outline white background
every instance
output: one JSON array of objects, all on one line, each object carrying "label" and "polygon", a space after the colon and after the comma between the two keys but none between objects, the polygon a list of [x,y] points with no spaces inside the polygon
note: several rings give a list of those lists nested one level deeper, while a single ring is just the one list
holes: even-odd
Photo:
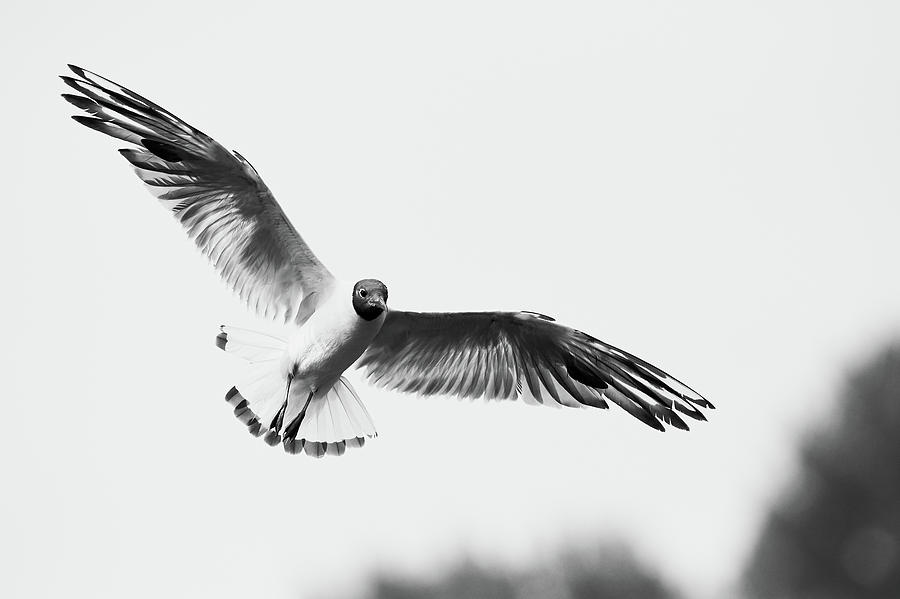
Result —
[{"label": "white background", "polygon": [[[623,537],[643,560],[691,597],[727,596],[755,539],[756,525],[793,470],[792,450],[804,433],[828,418],[834,391],[849,367],[900,331],[900,279],[897,275],[900,147],[900,42],[897,4],[888,2],[360,3],[7,2],[0,9],[3,127],[2,311],[3,417],[0,508],[0,595],[7,597],[324,597],[357,591],[373,568],[424,574],[467,554],[482,563],[522,566],[549,558],[564,543]],[[393,307],[426,310],[527,309],[545,312],[660,365],[709,397],[720,408],[691,432],[655,433],[621,411],[561,410],[386,394],[353,379],[379,427],[379,438],[337,460],[288,456],[247,435],[223,401],[240,364],[212,344],[219,323],[258,326],[114,151],[120,144],[72,123],[59,79],[67,61],[79,64],[143,93],[250,159],[317,254],[337,275],[378,277],[388,284]]]}]

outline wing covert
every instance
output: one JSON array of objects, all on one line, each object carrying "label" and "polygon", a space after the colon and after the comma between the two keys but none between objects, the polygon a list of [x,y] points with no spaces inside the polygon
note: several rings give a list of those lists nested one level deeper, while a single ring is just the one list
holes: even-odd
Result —
[{"label": "wing covert", "polygon": [[388,389],[425,395],[453,395],[466,398],[517,399],[549,405],[608,407],[607,400],[612,401],[646,424],[659,430],[665,430],[663,423],[686,430],[688,426],[676,411],[698,420],[706,420],[701,408],[714,409],[713,405],[696,392],[651,364],[582,332],[558,324],[550,317],[530,312],[425,313],[389,311],[380,331],[358,363],[372,383]]},{"label": "wing covert", "polygon": [[79,67],[68,65],[77,77],[61,76],[65,83],[82,95],[62,94],[65,99],[89,115],[72,116],[81,124],[129,143],[132,147],[119,150],[142,180],[160,201],[179,221],[229,286],[258,314],[281,321],[300,320],[308,314],[317,296],[333,283],[333,277],[302,239],[254,168],[240,154],[226,150],[222,145],[153,102],[107,79]]}]

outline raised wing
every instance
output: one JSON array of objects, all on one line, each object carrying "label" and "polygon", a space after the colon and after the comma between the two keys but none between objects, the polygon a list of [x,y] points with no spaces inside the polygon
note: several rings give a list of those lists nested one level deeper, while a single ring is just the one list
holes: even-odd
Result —
[{"label": "raised wing", "polygon": [[72,116],[78,123],[129,143],[132,147],[119,151],[133,166],[139,177],[180,222],[225,280],[255,312],[282,321],[301,320],[312,311],[317,295],[333,283],[333,277],[302,239],[255,170],[241,155],[227,150],[211,138],[151,101],[111,81],[84,69],[69,64],[76,77],[62,76],[63,81],[82,95],[62,94],[65,99],[91,116]]},{"label": "raised wing", "polygon": [[381,330],[359,362],[372,383],[389,389],[426,395],[455,395],[461,397],[495,399],[522,399],[539,403],[607,408],[609,399],[649,426],[662,431],[665,423],[687,431],[688,427],[675,410],[697,420],[706,420],[700,408],[714,409],[713,405],[687,386],[649,363],[580,331],[557,324],[551,318],[532,312],[424,313],[389,311]]}]

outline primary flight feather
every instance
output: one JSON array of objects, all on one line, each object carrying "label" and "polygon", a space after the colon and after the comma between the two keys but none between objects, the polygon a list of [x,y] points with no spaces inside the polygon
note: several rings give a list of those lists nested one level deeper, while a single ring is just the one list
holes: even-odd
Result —
[{"label": "primary flight feather", "polygon": [[355,363],[376,386],[410,393],[493,399],[522,399],[527,402],[562,406],[607,408],[609,400],[656,430],[665,431],[665,424],[688,430],[680,415],[705,421],[703,410],[714,406],[692,389],[651,364],[583,332],[556,323],[552,318],[533,312],[425,313],[387,310],[387,286],[375,279],[342,281],[335,278],[309,248],[249,162],[150,100],[90,71],[69,64],[74,75],[61,78],[79,94],[62,94],[65,99],[89,115],[72,116],[77,122],[130,144],[120,151],[144,183],[181,224],[224,279],[256,313],[285,324],[285,339],[223,325],[216,339],[217,346],[249,362],[249,375],[225,394],[236,415],[253,434],[290,452],[317,456],[344,453],[347,446],[358,447],[377,433],[364,404],[342,374]]}]

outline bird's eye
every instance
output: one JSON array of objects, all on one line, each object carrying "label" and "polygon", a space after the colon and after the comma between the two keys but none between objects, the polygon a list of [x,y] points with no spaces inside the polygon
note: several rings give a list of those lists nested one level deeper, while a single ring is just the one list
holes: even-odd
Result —
[{"label": "bird's eye", "polygon": [[367,297],[368,293],[366,289],[364,288],[362,288],[358,290],[358,295],[363,298]]}]

